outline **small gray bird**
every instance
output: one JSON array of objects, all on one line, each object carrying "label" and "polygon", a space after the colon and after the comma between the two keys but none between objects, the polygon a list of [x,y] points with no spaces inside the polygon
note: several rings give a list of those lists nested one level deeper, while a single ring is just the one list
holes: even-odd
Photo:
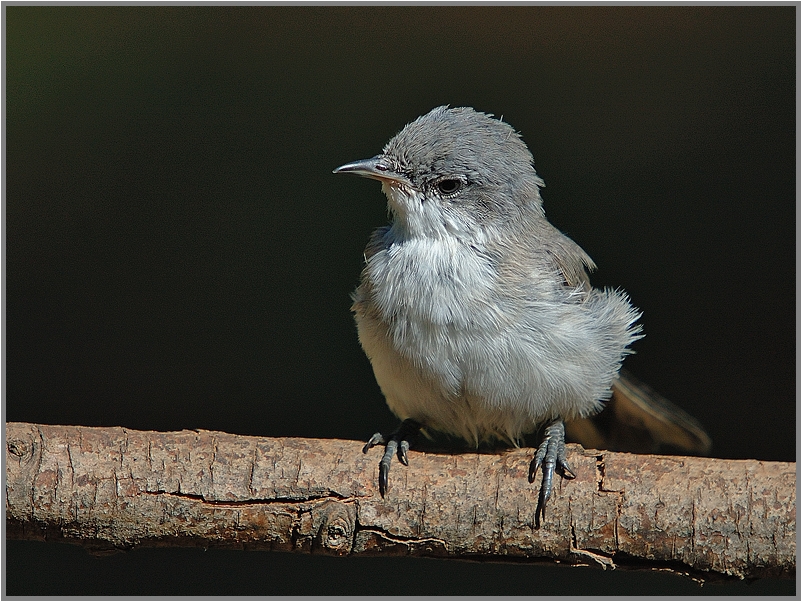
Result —
[{"label": "small gray bird", "polygon": [[[517,445],[522,436],[546,425],[544,438],[529,468],[530,483],[542,465],[543,471],[537,514],[538,526],[551,493],[554,471],[569,479],[575,476],[565,457],[565,421],[578,420],[598,413],[609,398],[629,345],[640,337],[639,314],[623,291],[592,289],[586,273],[596,267],[588,254],[546,220],[539,190],[544,184],[534,169],[532,154],[511,125],[470,108],[439,107],[404,127],[376,157],[342,165],[334,173],[352,173],[381,181],[392,216],[392,224],[375,230],[365,252],[366,264],[352,301],[360,340],[390,409],[404,421],[392,435],[374,434],[362,451],[385,444],[379,472],[379,490],[384,497],[393,454],[406,466],[410,442],[420,429],[443,431],[473,443],[496,438]],[[684,433],[690,430],[691,446],[704,447],[706,435],[688,415],[670,404],[664,415]],[[654,413],[646,395],[646,414]]]}]

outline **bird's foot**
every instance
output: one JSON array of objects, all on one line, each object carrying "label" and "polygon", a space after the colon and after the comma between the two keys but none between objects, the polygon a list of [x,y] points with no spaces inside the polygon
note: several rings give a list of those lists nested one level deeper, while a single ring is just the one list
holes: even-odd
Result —
[{"label": "bird's foot", "polygon": [[386,436],[379,432],[375,433],[364,446],[362,452],[367,453],[373,446],[385,444],[385,452],[379,464],[379,494],[384,497],[388,487],[388,476],[393,455],[397,454],[400,462],[404,465],[408,466],[408,458],[407,453],[415,437],[421,428],[421,424],[411,419],[405,419],[394,433]]},{"label": "bird's foot", "polygon": [[565,428],[562,420],[558,419],[552,422],[546,427],[543,441],[540,445],[530,465],[529,474],[529,483],[534,482],[537,471],[542,465],[543,469],[542,483],[535,518],[535,527],[539,529],[541,518],[545,519],[545,508],[552,492],[553,478],[555,471],[564,478],[574,479],[576,475],[567,462],[565,454]]}]

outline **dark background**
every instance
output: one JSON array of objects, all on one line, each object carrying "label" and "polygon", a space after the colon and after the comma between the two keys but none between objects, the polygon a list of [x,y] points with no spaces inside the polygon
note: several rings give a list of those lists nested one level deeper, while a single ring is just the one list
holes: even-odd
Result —
[{"label": "dark background", "polygon": [[[712,436],[715,457],[795,461],[796,7],[560,7],[470,8],[306,7],[8,7],[6,11],[6,420],[172,430],[199,428],[255,435],[364,439],[376,430],[395,427],[356,338],[349,306],[369,232],[388,218],[378,183],[330,174],[341,163],[374,155],[406,122],[440,104],[467,105],[501,116],[522,133],[543,179],[546,210],[552,222],[582,245],[600,266],[593,283],[625,288],[642,311],[645,334],[626,364],[631,371],[701,420]],[[671,575],[408,559],[337,559],[277,554],[184,550],[139,550],[99,560],[72,546],[7,541],[7,594],[501,595],[794,594],[793,580],[699,586]]]}]

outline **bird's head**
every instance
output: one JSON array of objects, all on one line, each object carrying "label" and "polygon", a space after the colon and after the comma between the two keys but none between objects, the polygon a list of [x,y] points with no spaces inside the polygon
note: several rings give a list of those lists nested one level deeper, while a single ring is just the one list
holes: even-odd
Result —
[{"label": "bird's head", "polygon": [[405,126],[384,148],[382,153],[371,158],[346,164],[336,169],[334,173],[352,173],[381,181],[390,208],[398,223],[412,236],[437,236],[445,234],[488,237],[493,235],[496,226],[542,214],[542,204],[538,188],[543,185],[534,168],[532,155],[517,133],[509,124],[468,107],[449,108],[442,105]]}]

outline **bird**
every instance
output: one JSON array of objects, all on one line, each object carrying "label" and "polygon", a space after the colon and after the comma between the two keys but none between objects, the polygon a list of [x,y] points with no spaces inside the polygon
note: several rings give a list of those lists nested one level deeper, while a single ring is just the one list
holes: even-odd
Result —
[{"label": "bird", "polygon": [[362,450],[384,445],[377,481],[382,498],[387,494],[392,457],[408,466],[408,452],[418,433],[437,431],[462,438],[473,445],[498,440],[517,447],[525,435],[544,428],[544,436],[529,466],[529,483],[543,470],[535,515],[538,528],[552,493],[555,473],[570,480],[576,476],[566,458],[566,426],[578,439],[602,445],[613,440],[593,419],[608,403],[616,409],[614,422],[650,433],[646,439],[703,454],[711,442],[694,418],[629,375],[621,373],[622,362],[641,335],[640,314],[623,290],[591,287],[589,275],[596,265],[586,252],[547,220],[540,191],[545,184],[534,168],[534,158],[520,134],[507,122],[469,107],[439,106],[404,126],[375,157],[341,165],[333,173],[349,173],[380,181],[390,211],[390,223],[373,231],[364,254],[365,264],[351,300],[359,338],[389,408],[402,421],[394,433],[374,433]]}]

